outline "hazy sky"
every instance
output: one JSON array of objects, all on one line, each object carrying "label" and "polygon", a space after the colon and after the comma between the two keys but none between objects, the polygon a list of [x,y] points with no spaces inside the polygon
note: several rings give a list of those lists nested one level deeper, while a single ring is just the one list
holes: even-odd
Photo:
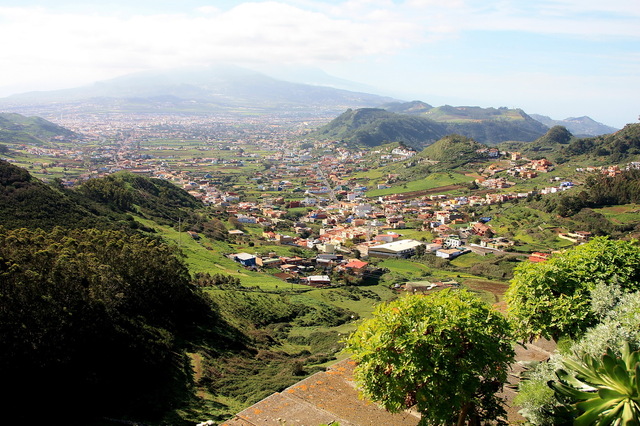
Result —
[{"label": "hazy sky", "polygon": [[142,70],[233,62],[250,68],[270,63],[315,66],[334,76],[374,86],[378,93],[410,100],[418,99],[434,105],[466,105],[519,107],[530,113],[542,113],[557,119],[586,115],[617,128],[637,120],[640,113],[640,0],[350,0],[207,1],[203,0],[112,0],[107,2],[92,0],[0,0],[0,96],[35,90],[69,88]]}]

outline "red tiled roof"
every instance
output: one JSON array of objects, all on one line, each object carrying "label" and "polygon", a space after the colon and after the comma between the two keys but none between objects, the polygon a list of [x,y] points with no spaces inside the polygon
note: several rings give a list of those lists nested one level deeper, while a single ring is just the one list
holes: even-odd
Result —
[{"label": "red tiled roof", "polygon": [[354,259],[345,265],[345,268],[350,268],[359,269],[363,268],[368,265],[368,262],[361,261],[356,259]]}]

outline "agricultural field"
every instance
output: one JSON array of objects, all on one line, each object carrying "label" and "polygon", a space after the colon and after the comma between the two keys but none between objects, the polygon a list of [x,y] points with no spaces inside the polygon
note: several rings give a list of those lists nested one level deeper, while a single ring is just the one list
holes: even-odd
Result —
[{"label": "agricultural field", "polygon": [[640,204],[625,204],[627,205],[622,205],[593,209],[598,213],[602,214],[613,223],[617,225],[640,223]]},{"label": "agricultural field", "polygon": [[383,189],[376,189],[367,191],[367,197],[375,197],[394,194],[400,194],[409,192],[424,191],[464,183],[471,182],[473,178],[454,172],[448,173],[434,173],[420,179]]}]

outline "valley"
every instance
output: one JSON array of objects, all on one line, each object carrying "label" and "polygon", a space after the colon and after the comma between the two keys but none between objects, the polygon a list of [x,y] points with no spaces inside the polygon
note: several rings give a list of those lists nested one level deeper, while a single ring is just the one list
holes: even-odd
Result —
[{"label": "valley", "polygon": [[[605,155],[568,155],[563,149],[586,141],[574,138],[548,150],[549,158],[564,157],[560,162],[455,135],[447,135],[419,150],[399,140],[370,146],[317,137],[313,130],[330,118],[292,120],[267,116],[239,117],[115,116],[106,122],[103,117],[62,118],[57,121],[78,135],[0,142],[3,174],[10,177],[28,171],[42,186],[24,176],[3,181],[4,231],[34,226],[14,212],[29,211],[29,197],[19,196],[27,187],[91,212],[92,226],[139,232],[170,247],[184,264],[191,284],[210,302],[218,323],[213,329],[191,330],[179,350],[190,365],[183,370],[192,383],[155,414],[124,410],[108,416],[187,425],[208,419],[222,421],[252,404],[349,355],[341,351],[344,338],[381,303],[412,293],[433,293],[445,288],[465,288],[504,312],[504,293],[517,265],[540,259],[603,234],[621,240],[640,236],[640,200],[625,188],[637,181],[637,155],[612,164]],[[49,203],[49,226],[80,226],[55,207],[60,201]],[[597,199],[598,185],[614,185],[608,180],[616,180],[621,192],[609,200]],[[622,130],[621,138],[638,133],[636,124]],[[548,142],[555,133],[551,131],[531,144]]]}]

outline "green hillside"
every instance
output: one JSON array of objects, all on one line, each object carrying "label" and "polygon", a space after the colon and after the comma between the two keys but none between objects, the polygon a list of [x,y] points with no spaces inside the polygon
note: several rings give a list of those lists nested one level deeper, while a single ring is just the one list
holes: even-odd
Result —
[{"label": "green hillside", "polygon": [[57,226],[68,228],[94,227],[103,229],[111,226],[108,219],[99,217],[98,207],[85,204],[78,203],[73,193],[65,191],[61,188],[54,188],[33,177],[24,169],[15,166],[5,161],[0,160],[0,225],[10,228],[34,228],[51,229]]},{"label": "green hillside", "polygon": [[157,219],[175,221],[180,217],[184,216],[183,209],[193,209],[201,206],[201,203],[185,191],[169,182],[164,180],[139,176],[128,173],[119,173],[96,179],[91,179],[82,184],[76,191],[89,199],[101,204],[109,206],[112,210],[139,214]]},{"label": "green hillside", "polygon": [[418,154],[418,158],[424,158],[429,160],[459,165],[472,160],[478,157],[477,150],[487,147],[470,138],[454,134],[444,137],[426,148]]},{"label": "green hillside", "polygon": [[506,142],[499,145],[502,150],[517,151],[530,158],[545,157],[555,162],[577,161],[595,165],[622,163],[640,160],[640,124],[629,124],[620,131],[607,135],[585,138],[576,138],[565,128],[561,126],[554,126],[543,136],[530,143],[518,142]]},{"label": "green hillside", "polygon": [[374,108],[348,110],[310,135],[322,139],[331,139],[344,141],[353,146],[376,146],[390,142],[401,142],[417,148],[422,148],[449,134],[460,134],[474,139],[482,143],[493,144],[510,140],[533,141],[546,133],[547,127],[533,119],[522,111],[503,108],[456,107],[446,106],[429,109],[429,105],[417,101],[407,104],[391,104],[390,109],[399,113]]},{"label": "green hillside", "polygon": [[424,118],[407,115],[395,114],[382,109],[366,108],[354,110],[350,109],[316,131],[311,135],[323,139],[332,139],[344,141],[353,146],[376,146],[391,142],[401,142],[414,147],[423,147],[445,135],[447,132],[444,126]]},{"label": "green hillside", "polygon": [[532,142],[505,142],[499,145],[500,148],[509,151],[517,151],[529,158],[534,158],[543,156],[549,159],[556,161],[561,157],[563,149],[565,149],[574,138],[572,134],[565,127],[559,126],[555,126],[551,128],[541,137]]},{"label": "green hillside", "polygon": [[[187,398],[190,390],[188,352],[194,332],[215,342],[218,348],[231,345],[243,347],[241,343],[228,340],[221,331],[226,326],[215,317],[211,301],[191,283],[189,271],[173,250],[157,240],[118,231],[100,231],[93,229],[65,230],[59,227],[51,231],[22,229],[8,230],[0,226],[0,318],[3,347],[0,357],[0,370],[4,386],[13,391],[4,396],[3,418],[10,424],[26,423],[36,404],[38,411],[46,412],[49,424],[97,424],[94,419],[101,417],[141,416],[158,419]],[[208,328],[207,334],[196,327]]]},{"label": "green hillside", "polygon": [[11,113],[0,113],[0,143],[19,144],[27,143],[36,145],[45,143],[55,139],[61,141],[79,139],[81,136],[65,128],[39,117],[27,117],[19,114]]},{"label": "green hillside", "polygon": [[194,208],[200,205],[197,200],[181,189],[165,181],[126,174],[119,174],[97,179],[91,179],[76,189],[64,189],[59,183],[49,186],[29,174],[26,170],[0,159],[0,225],[10,228],[31,228],[52,229],[57,226],[65,228],[93,228],[106,229],[139,227],[128,213],[151,217],[161,220],[174,222],[180,217],[186,216],[184,208]]},{"label": "green hillside", "polygon": [[582,138],[574,140],[561,152],[566,156],[578,156],[582,155],[589,158],[608,157],[609,163],[615,163],[631,161],[638,161],[640,158],[640,123],[626,125],[622,130],[612,134],[589,138]]}]

